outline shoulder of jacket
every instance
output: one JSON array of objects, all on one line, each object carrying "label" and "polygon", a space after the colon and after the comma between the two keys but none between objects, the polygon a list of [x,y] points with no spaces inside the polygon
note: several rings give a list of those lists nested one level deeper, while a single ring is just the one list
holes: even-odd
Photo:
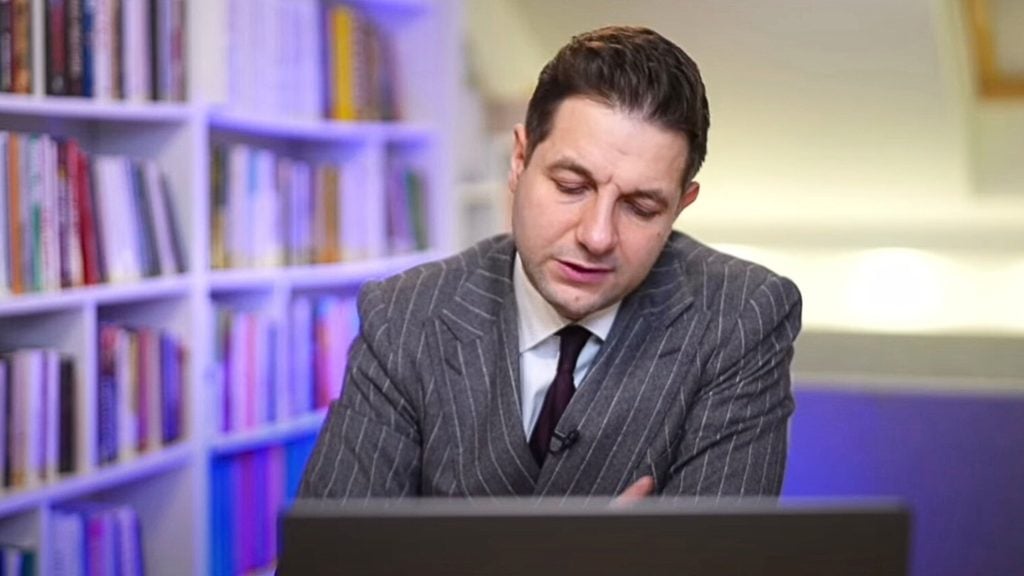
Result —
[{"label": "shoulder of jacket", "polygon": [[481,268],[489,257],[497,251],[513,253],[513,244],[509,235],[500,235],[483,240],[464,250],[448,257],[418,265],[384,279],[367,281],[361,289],[361,299],[371,300],[382,303],[401,302],[404,309],[414,316],[428,317],[455,296],[458,289],[470,275]]}]

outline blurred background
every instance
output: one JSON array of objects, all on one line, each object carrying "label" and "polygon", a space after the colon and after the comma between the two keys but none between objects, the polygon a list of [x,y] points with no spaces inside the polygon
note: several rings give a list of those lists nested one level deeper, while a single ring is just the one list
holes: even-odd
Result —
[{"label": "blurred background", "polygon": [[1024,7],[1020,0],[0,0],[0,453],[0,573],[67,574],[111,559],[115,537],[123,552],[105,573],[274,575],[278,513],[291,502],[328,406],[343,387],[345,351],[359,330],[354,300],[362,283],[453,252],[509,227],[506,176],[513,135],[541,68],[574,34],[608,24],[649,25],[682,46],[701,66],[711,106],[711,132],[700,197],[676,222],[680,231],[793,278],[803,291],[803,326],[793,363],[794,413],[783,498],[899,498],[914,511],[910,572],[915,576],[1024,575]]},{"label": "blurred background", "polygon": [[683,47],[700,65],[710,101],[712,123],[700,199],[682,214],[675,227],[727,251],[762,263],[796,280],[804,295],[804,330],[798,341],[793,373],[798,406],[791,430],[791,458],[784,492],[788,496],[900,496],[915,509],[913,574],[1024,574],[1024,313],[1024,1],[862,0],[686,0],[591,1],[493,0],[464,3],[466,71],[459,109],[463,111],[456,156],[463,220],[461,238],[465,244],[507,224],[506,173],[512,126],[521,120],[540,67],[574,34],[611,23],[651,26]]}]

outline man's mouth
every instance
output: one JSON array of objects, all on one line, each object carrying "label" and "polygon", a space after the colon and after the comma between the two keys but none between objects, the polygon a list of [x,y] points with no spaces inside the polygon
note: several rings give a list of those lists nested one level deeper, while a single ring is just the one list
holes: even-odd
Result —
[{"label": "man's mouth", "polygon": [[592,284],[602,282],[606,277],[612,273],[613,268],[606,266],[599,266],[584,264],[576,262],[564,260],[558,260],[563,277],[570,282],[580,284]]}]

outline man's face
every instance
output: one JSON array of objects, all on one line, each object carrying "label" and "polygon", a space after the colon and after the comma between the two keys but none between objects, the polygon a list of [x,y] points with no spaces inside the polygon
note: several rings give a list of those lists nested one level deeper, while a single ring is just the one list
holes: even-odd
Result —
[{"label": "man's face", "polygon": [[513,195],[512,222],[514,239],[528,277],[543,297],[563,316],[574,321],[623,299],[644,280],[662,250],[678,214],[697,197],[700,186],[693,182],[685,192],[680,189],[688,148],[685,136],[595,101],[578,96],[564,100],[555,113],[548,137],[535,147],[528,165],[525,158],[527,138],[523,126],[517,126],[508,184]]}]

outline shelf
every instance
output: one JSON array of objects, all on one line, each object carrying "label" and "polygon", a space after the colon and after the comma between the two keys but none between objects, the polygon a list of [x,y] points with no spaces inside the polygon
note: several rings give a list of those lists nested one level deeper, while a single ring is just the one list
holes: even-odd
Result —
[{"label": "shelf", "polygon": [[77,97],[48,97],[0,94],[0,115],[38,116],[47,119],[72,119],[131,122],[173,123],[187,121],[198,113],[198,107],[188,104],[165,102],[125,102],[112,100],[106,101]]},{"label": "shelf", "polygon": [[360,282],[368,279],[372,279],[399,272],[414,266],[443,257],[442,251],[429,250],[410,254],[391,256],[379,259],[346,263],[335,265],[300,268],[290,272],[287,276],[288,281],[294,288],[313,288],[326,287],[342,284]]},{"label": "shelf", "polygon": [[[55,565],[51,511],[92,499],[135,508],[144,527],[145,572],[164,574],[219,574],[209,552],[222,541],[220,529],[237,534],[233,525],[212,526],[210,512],[224,502],[211,485],[215,465],[238,467],[232,456],[247,460],[246,451],[284,451],[293,481],[325,419],[326,409],[234,434],[218,435],[208,432],[219,390],[209,385],[217,368],[217,312],[226,304],[286,322],[292,298],[351,297],[362,282],[381,278],[448,254],[454,243],[440,226],[452,226],[451,143],[445,136],[457,114],[448,98],[455,91],[460,63],[457,43],[449,41],[462,0],[342,0],[383,28],[392,43],[394,100],[410,119],[391,121],[339,121],[270,115],[269,107],[227,107],[221,103],[238,96],[239,71],[228,49],[232,34],[239,33],[229,1],[215,0],[185,9],[187,47],[183,71],[187,77],[190,102],[148,102],[45,95],[46,0],[32,0],[34,94],[0,94],[0,129],[76,141],[88,155],[110,155],[155,162],[165,174],[188,259],[197,266],[177,275],[21,294],[0,294],[0,341],[7,349],[44,344],[75,360],[76,402],[88,408],[76,426],[76,447],[92,454],[100,420],[95,411],[100,399],[99,374],[105,351],[96,330],[107,323],[153,327],[187,339],[187,359],[181,366],[181,415],[190,430],[204,431],[159,450],[101,467],[94,466],[26,488],[0,490],[0,530],[5,538],[38,542],[39,576],[47,576]],[[369,258],[330,264],[243,269],[211,269],[208,264],[213,226],[210,199],[212,155],[217,145],[242,144],[313,165],[329,163],[342,167],[346,212],[338,226],[362,226],[354,242]],[[424,179],[423,213],[431,215],[432,250],[385,256],[394,166],[414,168]],[[267,82],[297,75],[263,73],[269,33],[290,34],[284,26],[302,25],[303,14],[275,6],[289,21],[269,29],[262,26],[240,46],[261,59],[245,89],[270,90],[283,97],[295,96],[292,85]],[[280,337],[259,352],[275,354],[273,378],[288,378],[289,344]],[[317,47],[281,52],[266,65],[287,66]],[[314,21],[323,24],[322,10],[339,0],[315,0]],[[275,573],[266,556],[249,573],[261,576]],[[220,549],[239,554],[232,541]]]},{"label": "shelf", "polygon": [[286,138],[307,141],[354,143],[376,140],[410,143],[426,141],[432,137],[432,131],[427,124],[404,122],[376,122],[366,121],[344,122],[339,121],[278,118],[267,117],[256,114],[237,112],[230,112],[220,109],[209,113],[209,123],[212,129],[221,131],[280,138]]},{"label": "shelf", "polygon": [[185,276],[169,276],[167,277],[148,278],[140,282],[108,285],[101,290],[97,290],[92,299],[98,304],[127,303],[176,297],[186,297],[190,290],[190,280]]},{"label": "shelf", "polygon": [[56,291],[10,295],[0,298],[0,317],[8,317],[69,310],[94,302],[98,304],[134,302],[171,297],[184,297],[189,293],[190,283],[187,277],[176,276],[172,277],[147,278],[138,282],[118,284],[107,284],[77,287]]},{"label": "shelf", "polygon": [[287,422],[272,424],[255,430],[233,433],[216,439],[211,442],[211,454],[215,456],[227,456],[246,451],[259,448],[269,444],[277,444],[299,436],[303,436],[317,432],[322,424],[325,414],[325,409],[297,417]]},{"label": "shelf", "polygon": [[350,284],[396,272],[438,258],[442,255],[440,251],[426,251],[413,254],[358,261],[296,267],[237,270],[216,270],[210,272],[210,289],[214,294],[251,290],[269,289],[281,285],[288,285],[297,288],[315,288],[336,286]]},{"label": "shelf", "polygon": [[78,498],[90,493],[100,492],[109,488],[155,475],[168,470],[185,466],[195,453],[192,443],[185,442],[172,445],[156,452],[145,454],[120,464],[97,468],[89,473],[66,477],[53,484],[49,484],[23,491],[0,492],[0,518],[12,515],[41,504]]},{"label": "shelf", "polygon": [[361,8],[400,9],[405,10],[426,11],[431,7],[429,0],[348,0],[348,4]]}]

